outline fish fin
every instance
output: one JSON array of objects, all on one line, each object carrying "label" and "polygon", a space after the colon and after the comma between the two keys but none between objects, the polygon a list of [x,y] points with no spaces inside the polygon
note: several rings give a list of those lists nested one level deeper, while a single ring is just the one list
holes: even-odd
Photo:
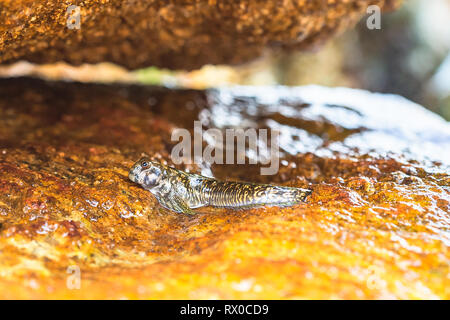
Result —
[{"label": "fish fin", "polygon": [[191,215],[195,215],[197,213],[191,209],[186,203],[186,202],[182,200],[179,196],[175,195],[173,195],[173,199],[174,205],[179,211],[177,212],[181,212],[185,214]]}]

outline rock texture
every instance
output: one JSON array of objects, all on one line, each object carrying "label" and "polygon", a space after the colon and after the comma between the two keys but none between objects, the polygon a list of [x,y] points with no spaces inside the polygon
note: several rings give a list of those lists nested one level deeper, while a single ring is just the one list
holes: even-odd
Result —
[{"label": "rock texture", "polygon": [[[177,0],[173,1],[155,0],[112,0],[56,1],[0,0],[0,63],[6,64],[22,60],[40,63],[65,61],[73,64],[111,62],[133,69],[152,65],[174,69],[194,69],[206,64],[234,64],[244,62],[260,56],[264,48],[302,48],[324,40],[354,24],[365,14],[368,5],[373,4],[389,9],[397,5],[400,0],[319,0],[309,1],[301,0],[271,1],[250,0],[228,1],[204,0]],[[67,25],[69,5],[78,5],[80,9],[80,29],[69,29]]]},{"label": "rock texture", "polygon": [[[140,87],[47,82],[23,78],[0,80],[0,298],[7,298],[315,298],[450,298],[450,195],[449,157],[450,129],[446,122],[417,105],[398,97],[372,94],[358,90],[315,87],[285,88],[234,88],[203,91]],[[170,164],[171,132],[176,127],[191,128],[195,119],[200,119],[205,127],[246,127],[282,129],[280,171],[275,176],[260,176],[256,165],[178,167],[194,171],[210,172],[218,177],[313,188],[309,203],[289,208],[265,208],[235,211],[204,208],[196,217],[177,214],[161,209],[149,192],[127,180],[127,170],[143,153]],[[81,287],[76,289],[79,274]]]}]

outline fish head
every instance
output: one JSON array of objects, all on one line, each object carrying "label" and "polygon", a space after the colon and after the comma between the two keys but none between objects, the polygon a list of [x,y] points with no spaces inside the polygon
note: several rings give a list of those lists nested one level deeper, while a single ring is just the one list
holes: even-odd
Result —
[{"label": "fish head", "polygon": [[145,188],[148,189],[152,188],[158,185],[162,177],[163,165],[157,162],[151,160],[147,157],[143,157],[133,165],[129,172],[129,179],[134,182],[139,184]]}]

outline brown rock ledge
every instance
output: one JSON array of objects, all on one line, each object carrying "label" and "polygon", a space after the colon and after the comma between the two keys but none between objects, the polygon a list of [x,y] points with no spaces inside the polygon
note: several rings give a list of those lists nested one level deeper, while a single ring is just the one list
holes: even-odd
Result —
[{"label": "brown rock ledge", "polygon": [[[60,83],[21,78],[0,80],[0,298],[446,298],[450,298],[450,242],[448,149],[450,133],[448,124],[419,106],[400,98],[347,89],[330,89],[321,87],[279,88],[234,88],[203,91],[166,89],[156,87]],[[201,111],[205,126],[244,125],[282,129],[282,163],[278,175],[261,177],[252,165],[212,167],[212,171],[217,177],[269,182],[311,188],[315,191],[306,204],[290,208],[264,208],[238,211],[206,209],[192,217],[161,210],[151,195],[127,179],[127,169],[143,152],[170,163],[170,131],[177,126],[190,127]],[[69,265],[81,270],[81,288],[73,291],[67,287]]]},{"label": "brown rock ledge", "polygon": [[[131,69],[152,66],[165,67],[173,69],[194,69],[206,64],[235,64],[251,60],[261,55],[264,48],[302,48],[324,40],[356,23],[365,13],[368,5],[376,4],[389,9],[397,5],[400,0],[320,0],[308,1],[300,0],[274,1],[247,0],[231,1],[201,0],[150,1],[146,0],[75,0],[70,2],[49,0],[41,1],[20,1],[0,0],[0,63],[5,64],[23,60],[39,63],[49,63],[64,61],[77,65],[83,63],[113,62]],[[78,5],[81,9],[81,29],[67,29],[68,5]]]}]

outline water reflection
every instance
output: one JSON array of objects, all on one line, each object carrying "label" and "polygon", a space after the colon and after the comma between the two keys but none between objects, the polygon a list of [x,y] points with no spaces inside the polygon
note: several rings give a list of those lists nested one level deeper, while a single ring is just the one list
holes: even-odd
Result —
[{"label": "water reflection", "polygon": [[331,152],[365,154],[375,151],[379,155],[396,154],[407,159],[437,161],[450,165],[450,125],[443,119],[420,106],[399,96],[376,94],[361,90],[342,88],[330,88],[315,86],[295,87],[234,87],[208,91],[208,108],[199,112],[199,118],[206,128],[269,128],[280,132],[280,145],[282,153],[292,155],[309,152],[323,154]]}]

